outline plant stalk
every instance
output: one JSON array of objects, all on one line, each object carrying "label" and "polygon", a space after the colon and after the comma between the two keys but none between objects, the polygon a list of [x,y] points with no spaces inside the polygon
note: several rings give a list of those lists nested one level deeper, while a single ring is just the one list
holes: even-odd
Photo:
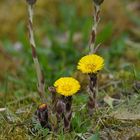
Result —
[{"label": "plant stalk", "polygon": [[[98,49],[100,45],[97,45],[96,47],[96,42],[97,28],[100,21],[100,5],[102,4],[103,0],[93,0],[94,4],[94,16],[93,14],[94,23],[92,27],[91,36],[90,35],[89,46],[89,54],[93,54],[96,53],[96,52]],[[97,107],[96,95],[98,91],[97,86],[96,88],[97,84],[97,74],[91,73],[93,74],[89,74],[89,84],[88,88],[89,98],[87,105],[89,114],[92,116],[94,109],[95,108]]]},{"label": "plant stalk", "polygon": [[71,105],[72,107],[72,96],[67,96],[69,97],[65,97],[65,103],[66,107],[64,117],[64,130],[65,132],[70,130],[71,126],[71,122],[72,112]]},{"label": "plant stalk", "polygon": [[38,85],[37,83],[38,92],[42,102],[44,103],[46,102],[45,93],[45,83],[43,74],[41,70],[40,63],[39,63],[36,51],[36,45],[34,37],[33,24],[33,13],[34,15],[33,10],[33,4],[29,4],[28,2],[28,12],[29,18],[28,16],[29,20],[28,27],[29,33],[29,37],[30,45],[32,49],[32,55],[34,63],[35,69],[36,70]]},{"label": "plant stalk", "polygon": [[87,105],[89,114],[90,115],[92,116],[94,110],[97,106],[96,95],[97,90],[96,92],[97,77],[97,74],[89,74],[89,84],[88,88],[89,98]]},{"label": "plant stalk", "polygon": [[90,52],[88,53],[92,54],[95,53],[96,47],[95,49],[96,45],[95,47],[96,43],[96,39],[97,29],[100,19],[100,15],[99,17],[100,11],[100,5],[98,5],[94,3],[94,16],[93,14],[94,23],[92,27],[92,29],[89,42],[89,50]]}]

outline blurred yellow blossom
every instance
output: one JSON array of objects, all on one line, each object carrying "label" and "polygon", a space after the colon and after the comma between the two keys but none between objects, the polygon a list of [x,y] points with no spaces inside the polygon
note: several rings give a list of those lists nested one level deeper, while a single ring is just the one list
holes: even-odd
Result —
[{"label": "blurred yellow blossom", "polygon": [[54,87],[56,88],[57,93],[58,93],[65,96],[71,96],[77,92],[80,88],[80,86],[79,82],[75,79],[71,77],[63,77],[59,79],[54,83]]}]

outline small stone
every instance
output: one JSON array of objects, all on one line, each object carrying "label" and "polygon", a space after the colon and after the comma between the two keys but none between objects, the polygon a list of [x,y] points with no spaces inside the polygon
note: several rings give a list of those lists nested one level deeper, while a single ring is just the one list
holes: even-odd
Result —
[{"label": "small stone", "polygon": [[96,5],[101,5],[102,4],[104,0],[93,0]]}]

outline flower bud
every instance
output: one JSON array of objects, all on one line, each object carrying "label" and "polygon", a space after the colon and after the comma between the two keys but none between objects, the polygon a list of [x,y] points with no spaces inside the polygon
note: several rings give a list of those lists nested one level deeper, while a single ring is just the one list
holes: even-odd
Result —
[{"label": "flower bud", "polygon": [[48,111],[47,104],[41,104],[36,111],[35,114],[36,115],[38,120],[39,120],[40,123],[43,128],[49,128],[47,129],[51,130],[51,127],[49,123],[48,116]]},{"label": "flower bud", "polygon": [[53,94],[57,93],[56,92],[56,91],[55,87],[52,86],[48,88],[49,92]]}]

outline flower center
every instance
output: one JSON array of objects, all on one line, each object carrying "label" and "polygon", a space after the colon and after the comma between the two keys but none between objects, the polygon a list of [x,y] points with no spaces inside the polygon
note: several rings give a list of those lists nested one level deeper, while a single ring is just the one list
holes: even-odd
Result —
[{"label": "flower center", "polygon": [[87,69],[94,70],[96,66],[93,64],[88,64],[86,65]]},{"label": "flower center", "polygon": [[71,90],[71,86],[67,84],[67,85],[62,86],[63,91],[70,91]]}]

